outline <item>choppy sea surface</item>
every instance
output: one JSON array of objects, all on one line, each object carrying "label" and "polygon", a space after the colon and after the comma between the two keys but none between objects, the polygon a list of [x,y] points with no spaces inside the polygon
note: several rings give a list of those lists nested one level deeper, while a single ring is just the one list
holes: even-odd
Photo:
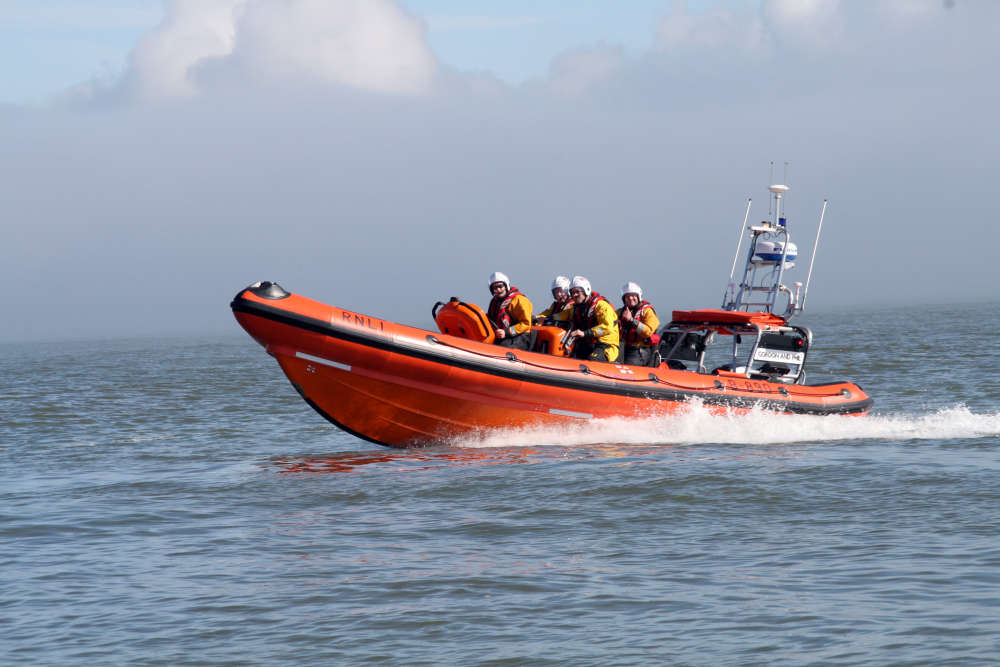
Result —
[{"label": "choppy sea surface", "polygon": [[798,320],[814,329],[810,382],[853,379],[875,398],[875,411],[864,418],[765,415],[713,418],[695,405],[676,417],[646,421],[613,420],[566,431],[512,431],[417,451],[387,450],[340,432],[303,403],[270,357],[235,325],[232,337],[0,344],[0,665],[316,665],[324,664],[612,665],[975,665],[1000,663],[1000,303],[806,315]]}]

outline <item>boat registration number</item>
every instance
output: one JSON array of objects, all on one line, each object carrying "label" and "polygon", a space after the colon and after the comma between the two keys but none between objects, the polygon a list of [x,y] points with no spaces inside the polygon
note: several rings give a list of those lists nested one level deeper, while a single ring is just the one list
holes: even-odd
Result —
[{"label": "boat registration number", "polygon": [[763,393],[771,393],[775,391],[774,386],[766,382],[751,380],[743,380],[727,379],[721,383],[721,387],[731,391],[739,391]]}]

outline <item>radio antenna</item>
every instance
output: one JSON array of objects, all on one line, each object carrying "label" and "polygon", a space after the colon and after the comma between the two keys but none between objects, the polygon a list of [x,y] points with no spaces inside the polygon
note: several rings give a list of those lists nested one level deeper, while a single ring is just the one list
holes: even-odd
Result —
[{"label": "radio antenna", "polygon": [[[774,213],[773,208],[774,198],[769,196],[768,220],[774,220]],[[770,178],[769,183],[771,184],[775,183],[774,176],[774,163],[773,159],[770,163]]]},{"label": "radio antenna", "polygon": [[799,310],[804,309],[804,305],[808,294],[808,290],[819,241],[820,235],[828,204],[828,200],[824,200],[816,236],[813,246],[807,278]]},{"label": "radio antenna", "polygon": [[735,267],[739,257],[743,234],[746,229],[752,202],[752,198],[748,198],[744,220],[740,230],[737,247],[732,266],[727,288],[727,292],[724,296],[723,305],[723,309],[735,301],[736,287],[734,281]]}]

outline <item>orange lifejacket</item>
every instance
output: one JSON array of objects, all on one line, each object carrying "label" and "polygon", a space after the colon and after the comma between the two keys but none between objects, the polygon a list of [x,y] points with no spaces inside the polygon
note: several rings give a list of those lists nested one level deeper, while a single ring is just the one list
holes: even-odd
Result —
[{"label": "orange lifejacket", "polygon": [[509,287],[507,295],[503,298],[493,297],[489,306],[487,314],[490,321],[497,329],[507,329],[512,325],[512,321],[507,311],[508,306],[512,301],[514,297],[521,294],[517,287]]},{"label": "orange lifejacket", "polygon": [[619,319],[619,323],[620,329],[623,335],[623,344],[629,346],[635,346],[648,341],[650,337],[640,338],[638,331],[638,324],[647,310],[653,309],[652,305],[645,300],[641,300],[633,313],[633,319],[630,321],[624,320],[622,316],[627,306],[624,306],[617,311]]}]

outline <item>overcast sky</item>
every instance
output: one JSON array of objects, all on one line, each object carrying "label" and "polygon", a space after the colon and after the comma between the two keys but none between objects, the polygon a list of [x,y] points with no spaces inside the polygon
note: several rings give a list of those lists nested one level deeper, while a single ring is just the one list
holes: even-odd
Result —
[{"label": "overcast sky", "polygon": [[1000,96],[996,82],[1000,4],[984,0],[764,0],[760,2],[476,3],[477,15],[447,0],[197,0],[78,3],[11,1],[0,4],[0,226],[0,267],[9,306],[0,321],[0,341],[234,330],[228,302],[241,287],[263,278],[327,303],[427,327],[433,302],[454,295],[486,304],[488,273],[502,270],[542,308],[554,273],[583,274],[616,302],[622,281],[637,280],[660,310],[720,306],[747,197],[754,197],[753,218],[766,218],[769,163],[780,178],[788,161],[788,213],[799,248],[809,249],[824,197],[830,201],[806,313],[847,307],[995,300],[1000,273],[994,184],[1000,176]]}]

